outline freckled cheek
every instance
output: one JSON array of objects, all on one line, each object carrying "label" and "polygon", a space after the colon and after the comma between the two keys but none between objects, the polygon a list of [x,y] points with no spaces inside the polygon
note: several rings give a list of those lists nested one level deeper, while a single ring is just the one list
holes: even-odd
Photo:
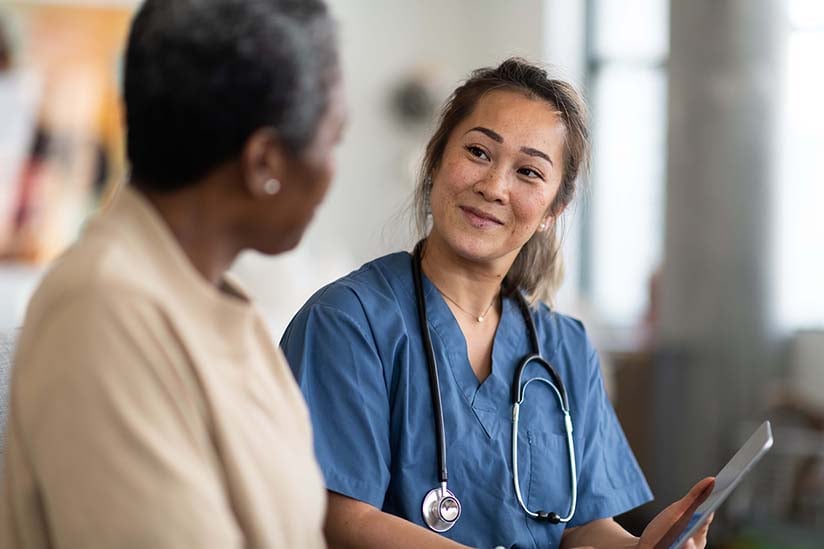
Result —
[{"label": "freckled cheek", "polygon": [[434,220],[436,224],[442,224],[451,225],[461,215],[456,206],[460,203],[466,201],[467,193],[471,193],[477,177],[474,173],[478,170],[460,161],[450,161],[446,158],[435,178],[434,186],[431,197],[431,205]]},{"label": "freckled cheek", "polygon": [[524,231],[531,231],[540,224],[549,206],[544,207],[536,200],[530,201],[526,200],[511,204],[515,219],[518,219],[519,230]]},{"label": "freckled cheek", "polygon": [[438,183],[451,194],[457,194],[473,186],[478,180],[482,178],[482,169],[462,159],[446,159],[438,176]]}]

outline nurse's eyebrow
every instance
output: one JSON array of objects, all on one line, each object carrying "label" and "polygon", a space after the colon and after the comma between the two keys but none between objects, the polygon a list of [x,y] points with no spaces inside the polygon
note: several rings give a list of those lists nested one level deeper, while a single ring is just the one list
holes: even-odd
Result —
[{"label": "nurse's eyebrow", "polygon": [[488,128],[479,126],[469,129],[465,134],[465,135],[471,132],[476,131],[480,132],[486,135],[493,140],[499,143],[505,142],[502,136],[496,132]]},{"label": "nurse's eyebrow", "polygon": [[550,165],[554,166],[553,162],[548,155],[541,151],[533,148],[525,147],[521,147],[520,151],[530,156],[544,158]]},{"label": "nurse's eyebrow", "polygon": [[[503,137],[495,131],[485,127],[478,126],[472,128],[465,133],[465,135],[471,132],[476,131],[482,133],[498,143],[503,143],[504,141]],[[542,158],[547,161],[550,165],[554,166],[554,163],[548,155],[540,150],[528,147],[521,147],[520,151],[530,156]]]}]

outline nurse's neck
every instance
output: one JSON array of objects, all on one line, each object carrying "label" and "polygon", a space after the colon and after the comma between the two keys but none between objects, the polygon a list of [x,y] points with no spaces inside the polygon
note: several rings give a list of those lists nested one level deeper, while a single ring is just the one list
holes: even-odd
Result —
[{"label": "nurse's neck", "polygon": [[473,261],[460,255],[446,242],[436,234],[432,232],[425,243],[422,264],[422,270],[430,280],[449,301],[457,302],[458,307],[466,312],[479,315],[483,315],[500,293],[502,282],[512,263],[508,257],[488,262]]}]

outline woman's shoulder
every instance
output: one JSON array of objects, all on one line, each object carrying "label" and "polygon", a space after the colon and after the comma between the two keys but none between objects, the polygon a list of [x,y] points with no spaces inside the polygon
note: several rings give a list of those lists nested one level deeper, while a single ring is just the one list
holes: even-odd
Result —
[{"label": "woman's shoulder", "polygon": [[594,349],[584,323],[576,317],[560,312],[552,308],[546,302],[540,301],[533,306],[533,315],[536,319],[536,328],[543,337],[552,341],[555,350],[562,346],[570,350],[591,354]]},{"label": "woman's shoulder", "polygon": [[403,251],[383,256],[366,263],[354,271],[319,289],[306,303],[299,314],[305,314],[314,309],[331,309],[355,318],[385,313],[392,308],[397,308],[399,301],[411,296],[411,257],[407,252]]},{"label": "woman's shoulder", "polygon": [[539,323],[550,328],[563,331],[571,335],[582,337],[586,337],[586,329],[582,321],[575,317],[552,308],[545,302],[538,300],[533,306],[534,315]]}]

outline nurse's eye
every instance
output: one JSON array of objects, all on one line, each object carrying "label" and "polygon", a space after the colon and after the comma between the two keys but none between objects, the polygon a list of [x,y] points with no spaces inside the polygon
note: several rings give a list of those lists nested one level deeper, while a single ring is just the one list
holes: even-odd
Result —
[{"label": "nurse's eye", "polygon": [[532,168],[527,167],[523,167],[518,170],[519,174],[524,176],[529,179],[536,179],[545,180],[544,175],[540,172]]},{"label": "nurse's eye", "polygon": [[475,145],[469,145],[465,148],[471,155],[477,158],[484,160],[489,160],[488,154],[481,148]]}]

